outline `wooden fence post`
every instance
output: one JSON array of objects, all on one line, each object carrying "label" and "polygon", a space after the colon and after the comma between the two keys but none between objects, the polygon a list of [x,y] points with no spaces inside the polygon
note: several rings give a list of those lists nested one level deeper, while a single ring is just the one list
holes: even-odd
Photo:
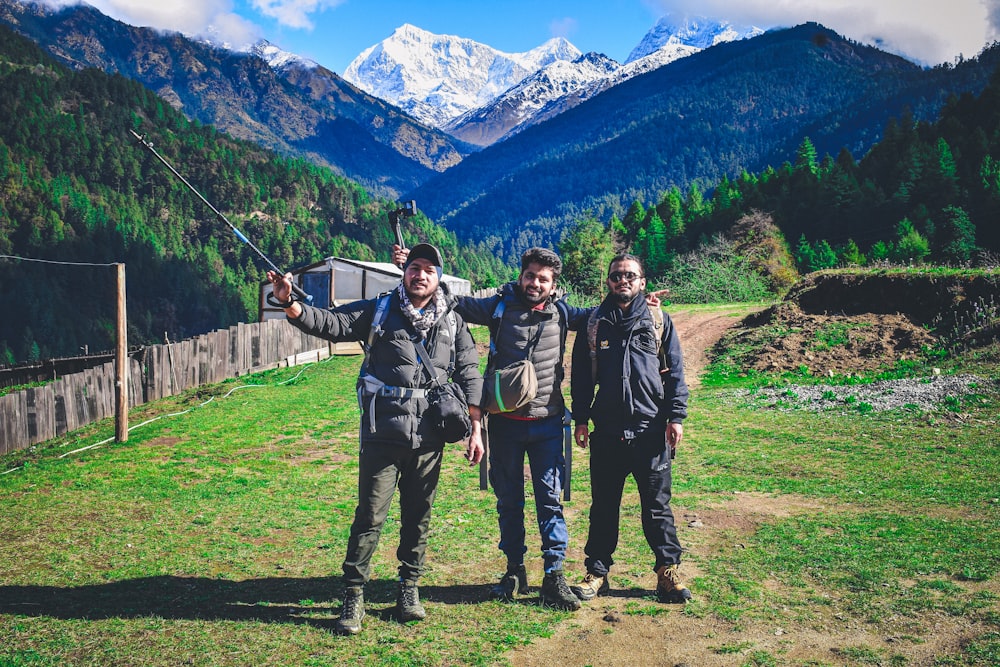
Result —
[{"label": "wooden fence post", "polygon": [[129,400],[128,387],[129,369],[127,351],[126,300],[125,275],[125,263],[116,263],[117,284],[116,337],[115,376],[115,409],[116,419],[115,440],[120,443],[128,440],[128,414]]}]

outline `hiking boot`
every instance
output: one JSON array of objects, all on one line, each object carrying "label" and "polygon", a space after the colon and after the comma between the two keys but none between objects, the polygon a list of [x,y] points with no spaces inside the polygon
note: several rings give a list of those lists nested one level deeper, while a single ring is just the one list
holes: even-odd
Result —
[{"label": "hiking boot", "polygon": [[678,572],[678,564],[660,566],[656,571],[658,579],[656,593],[659,601],[663,603],[685,603],[693,598],[690,591],[683,583]]},{"label": "hiking boot", "polygon": [[355,635],[361,632],[362,626],[362,621],[366,614],[363,592],[363,588],[359,586],[353,586],[345,589],[341,613],[340,617],[337,621],[336,626],[337,630],[342,634]]},{"label": "hiking boot", "polygon": [[571,590],[578,599],[582,601],[588,601],[599,595],[607,594],[610,588],[607,574],[603,576],[588,572],[580,584],[571,587]]},{"label": "hiking boot", "polygon": [[540,593],[540,600],[542,605],[570,611],[578,610],[581,605],[580,601],[573,593],[567,584],[562,570],[555,570],[545,574]]},{"label": "hiking boot", "polygon": [[416,620],[422,620],[426,617],[426,612],[419,599],[418,587],[415,581],[400,581],[397,599],[397,605],[399,617],[402,622],[406,622]]},{"label": "hiking boot", "polygon": [[490,599],[510,602],[514,600],[516,595],[523,595],[529,592],[525,567],[522,563],[513,567],[508,566],[508,570],[501,578],[499,582],[491,587],[490,592]]}]

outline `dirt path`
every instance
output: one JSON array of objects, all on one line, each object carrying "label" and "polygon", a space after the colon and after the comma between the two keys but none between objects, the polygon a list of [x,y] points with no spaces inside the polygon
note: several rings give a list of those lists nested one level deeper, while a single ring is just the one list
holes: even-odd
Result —
[{"label": "dirt path", "polygon": [[726,331],[751,311],[745,308],[737,309],[707,312],[679,310],[671,311],[671,317],[678,332],[684,357],[685,377],[689,387],[697,387],[700,383],[700,377],[708,362],[708,352]]}]

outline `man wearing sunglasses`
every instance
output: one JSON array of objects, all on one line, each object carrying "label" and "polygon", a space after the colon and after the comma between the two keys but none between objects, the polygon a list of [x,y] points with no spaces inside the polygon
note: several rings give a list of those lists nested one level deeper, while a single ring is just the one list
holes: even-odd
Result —
[{"label": "man wearing sunglasses", "polygon": [[[596,312],[596,337],[578,335],[573,348],[571,386],[572,408],[577,445],[590,448],[591,506],[588,538],[585,548],[587,572],[582,582],[571,589],[584,602],[609,591],[609,572],[618,540],[621,502],[626,478],[631,474],[638,487],[644,536],[654,555],[653,569],[657,574],[657,596],[661,602],[686,602],[692,597],[677,571],[682,556],[671,509],[671,460],[681,440],[688,399],[679,340],[669,315],[654,318],[643,295],[646,283],[641,260],[630,254],[617,255],[610,264],[607,282],[609,293]],[[588,431],[588,421],[595,423],[593,432]]]}]

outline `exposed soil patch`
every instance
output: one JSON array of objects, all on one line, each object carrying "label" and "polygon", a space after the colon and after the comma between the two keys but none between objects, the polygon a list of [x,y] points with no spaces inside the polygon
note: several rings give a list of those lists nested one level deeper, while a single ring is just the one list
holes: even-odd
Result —
[{"label": "exposed soil patch", "polygon": [[839,272],[827,272],[808,275],[794,287],[782,303],[746,319],[727,336],[726,347],[737,351],[739,366],[762,372],[808,372],[813,375],[842,375],[877,370],[920,356],[925,348],[937,345],[940,341],[929,329],[948,332],[961,317],[970,315],[974,307],[1000,290],[998,279],[979,276],[961,277],[943,277],[930,275],[858,274]]},{"label": "exposed soil patch", "polygon": [[734,335],[732,343],[752,347],[743,361],[744,367],[761,372],[792,372],[807,371],[813,375],[841,375],[876,370],[919,355],[923,349],[936,343],[936,338],[924,328],[904,314],[884,314],[826,315],[805,313],[794,304],[784,303],[748,320]]}]

